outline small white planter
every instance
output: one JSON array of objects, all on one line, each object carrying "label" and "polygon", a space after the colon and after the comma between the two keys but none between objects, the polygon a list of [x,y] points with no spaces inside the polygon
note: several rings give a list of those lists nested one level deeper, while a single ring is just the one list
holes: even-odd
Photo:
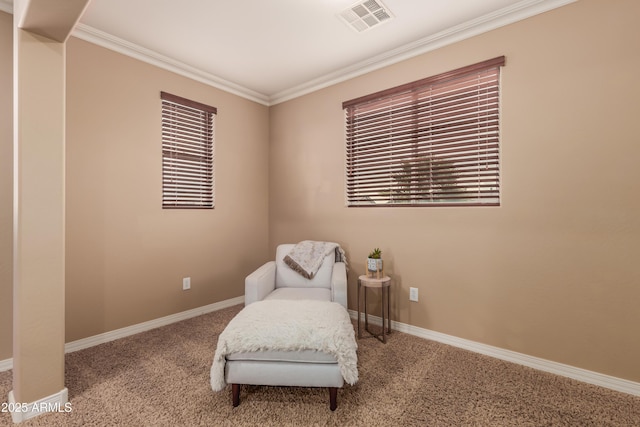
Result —
[{"label": "small white planter", "polygon": [[383,273],[383,260],[374,258],[367,258],[367,265],[368,275],[371,277],[381,278],[384,274]]}]

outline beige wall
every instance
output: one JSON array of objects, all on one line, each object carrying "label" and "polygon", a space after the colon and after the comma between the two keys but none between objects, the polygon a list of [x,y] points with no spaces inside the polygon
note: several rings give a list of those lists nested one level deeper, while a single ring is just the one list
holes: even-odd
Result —
[{"label": "beige wall", "polygon": [[[268,201],[268,108],[71,37],[67,49],[66,238],[66,342],[71,341],[242,295],[245,276],[267,259]],[[218,107],[216,126],[216,205],[215,210],[161,210],[160,96],[162,90]],[[0,345],[0,361],[12,357],[12,105],[11,96],[0,97],[0,163]],[[12,92],[12,16],[0,11],[0,86],[6,95]],[[192,290],[181,291],[182,277],[191,277]]]},{"label": "beige wall", "polygon": [[[67,150],[66,316],[67,342],[239,296],[244,295],[244,277],[268,257],[268,108],[255,103],[72,37],[67,48]],[[216,206],[214,210],[161,210],[161,160],[160,91],[165,91],[217,107],[215,154]],[[182,291],[182,277],[191,277],[191,291]]]},{"label": "beige wall", "polygon": [[[351,258],[349,302],[355,308],[355,282],[370,248],[381,246],[387,271],[394,277],[393,318],[409,324],[639,382],[637,370],[640,278],[636,260],[640,251],[640,203],[637,199],[639,136],[636,116],[640,106],[638,29],[634,18],[640,15],[640,4],[632,0],[581,0],[576,3],[267,109],[254,103],[71,37],[67,50],[66,342],[241,295],[244,276],[272,255],[275,244],[308,238],[339,241]],[[506,55],[502,103],[502,206],[498,208],[415,208],[347,209],[344,204],[344,145],[342,101],[499,55]],[[216,209],[212,211],[169,211],[160,209],[160,93],[161,89],[218,107],[216,138]],[[11,104],[4,95],[0,100],[0,334],[0,361],[11,356],[11,184],[11,129]],[[0,12],[0,90],[5,93],[11,89],[11,16]],[[420,303],[408,303],[408,287],[420,288]],[[192,277],[192,291],[181,292],[181,277]]]},{"label": "beige wall", "polygon": [[[340,241],[351,258],[349,305],[355,309],[356,276],[364,271],[366,254],[374,247],[381,247],[386,270],[394,279],[392,311],[394,319],[412,325],[639,382],[640,269],[640,201],[638,197],[640,138],[637,115],[640,111],[640,37],[636,18],[640,15],[640,1],[581,0],[570,5],[455,44],[273,107],[270,112],[270,248],[281,242],[294,242],[304,238]],[[502,81],[502,203],[501,207],[419,208],[346,208],[344,200],[344,145],[342,101],[501,55],[507,55]],[[408,302],[409,287],[419,287],[420,302]]]},{"label": "beige wall", "polygon": [[13,243],[12,239],[13,173],[13,100],[12,96],[13,86],[13,16],[0,11],[0,360],[4,360],[12,357],[12,266],[13,260],[12,251]]}]

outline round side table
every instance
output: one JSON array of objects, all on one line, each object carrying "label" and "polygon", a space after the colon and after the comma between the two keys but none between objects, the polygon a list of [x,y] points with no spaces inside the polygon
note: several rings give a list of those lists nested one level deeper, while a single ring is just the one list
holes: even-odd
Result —
[{"label": "round side table", "polygon": [[[358,339],[362,338],[360,315],[361,315],[360,306],[361,296],[360,298],[361,289],[364,288],[364,310],[365,330],[384,343],[386,343],[386,334],[391,333],[390,308],[390,291],[391,279],[387,275],[380,278],[372,278],[362,274],[358,279],[358,296],[357,300],[358,322]],[[382,330],[381,334],[373,334],[368,328],[367,299],[367,288],[377,288],[381,289],[382,321]],[[385,329],[385,307],[386,309],[386,317],[387,325]]]}]

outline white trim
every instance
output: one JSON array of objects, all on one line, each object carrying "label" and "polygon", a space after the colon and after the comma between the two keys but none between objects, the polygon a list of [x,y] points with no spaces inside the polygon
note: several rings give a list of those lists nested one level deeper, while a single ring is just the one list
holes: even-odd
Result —
[{"label": "white trim", "polygon": [[67,406],[68,398],[68,388],[64,388],[59,392],[30,403],[21,403],[16,402],[12,390],[8,393],[8,406],[11,411],[12,421],[15,423],[19,423],[35,417],[44,413],[51,412],[68,412],[72,409],[69,403]]},{"label": "white trim", "polygon": [[65,353],[73,352],[98,345],[167,325],[208,313],[226,308],[235,305],[244,303],[244,296],[238,297],[200,307],[160,318],[111,331],[71,342],[65,344]]},{"label": "white trim", "polygon": [[8,358],[10,359],[0,360],[0,372],[11,370],[13,366],[13,362],[12,358]]},{"label": "white trim", "polygon": [[[623,379],[520,353],[429,330],[395,321],[392,321],[392,329],[418,337],[442,343],[499,359],[592,384],[633,395],[640,396],[640,383]],[[134,325],[65,344],[65,352],[73,352],[142,332],[236,305],[244,303],[244,295],[231,299]],[[0,360],[0,372],[12,369],[12,359]],[[381,317],[369,315],[369,321],[374,324],[381,325]],[[357,312],[353,310],[348,310],[352,319],[357,319]]]},{"label": "white trim", "polygon": [[299,85],[271,95],[270,100],[270,105],[274,105],[345,81],[443,47],[551,10],[577,1],[579,0],[525,0],[494,12],[466,22],[360,62]]},{"label": "white trim", "polygon": [[[500,348],[422,328],[398,322],[392,321],[392,330],[398,331],[422,338],[442,343],[524,366],[562,376],[636,396],[640,396],[640,383],[627,380],[548,360]],[[379,326],[383,323],[381,317],[368,314],[368,321]],[[352,319],[357,319],[357,310],[348,310]]]},{"label": "white trim", "polygon": [[224,79],[215,76],[211,74],[154,51],[135,44],[84,24],[80,23],[72,31],[71,35],[78,38],[106,48],[136,59],[194,80],[239,96],[264,105],[269,105],[269,100],[267,96]]},{"label": "white trim", "polygon": [[[161,68],[264,105],[270,106],[290,100],[376,70],[469,38],[577,1],[579,0],[523,0],[515,4],[424,38],[296,86],[270,95],[260,93],[191,66],[181,62],[81,23],[76,26],[72,33],[75,37],[134,58]],[[6,4],[7,0],[0,0],[0,9],[12,14],[12,5]]]},{"label": "white trim", "polygon": [[[189,310],[171,315],[111,331],[71,342],[65,344],[65,353],[73,352],[105,343],[167,325],[208,313],[236,305],[244,303],[244,295],[241,296]],[[13,358],[0,361],[0,372],[9,370],[13,368]]]}]

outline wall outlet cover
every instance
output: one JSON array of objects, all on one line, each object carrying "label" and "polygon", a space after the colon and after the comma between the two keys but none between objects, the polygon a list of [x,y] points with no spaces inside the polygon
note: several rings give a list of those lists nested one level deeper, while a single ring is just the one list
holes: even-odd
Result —
[{"label": "wall outlet cover", "polygon": [[409,296],[410,301],[413,301],[417,302],[418,300],[418,288],[410,287],[410,291]]}]

